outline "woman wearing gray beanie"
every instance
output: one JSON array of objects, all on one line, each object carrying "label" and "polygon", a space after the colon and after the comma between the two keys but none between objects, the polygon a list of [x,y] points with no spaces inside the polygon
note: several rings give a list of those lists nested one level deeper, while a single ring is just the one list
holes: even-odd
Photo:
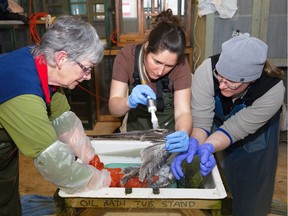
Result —
[{"label": "woman wearing gray beanie", "polygon": [[[271,64],[267,59],[268,46],[264,42],[245,33],[230,39],[222,44],[222,52],[205,60],[196,71],[192,83],[192,104],[193,128],[191,146],[198,149],[197,153],[200,159],[200,167],[202,175],[206,175],[212,170],[216,163],[213,154],[217,152],[226,178],[232,193],[233,201],[233,215],[258,216],[267,215],[270,209],[273,193],[278,154],[280,109],[283,102],[285,89],[282,79],[283,72]],[[176,178],[184,177],[181,167],[182,161],[186,159],[189,163],[194,156],[193,150],[177,155],[171,165],[172,172]]]}]

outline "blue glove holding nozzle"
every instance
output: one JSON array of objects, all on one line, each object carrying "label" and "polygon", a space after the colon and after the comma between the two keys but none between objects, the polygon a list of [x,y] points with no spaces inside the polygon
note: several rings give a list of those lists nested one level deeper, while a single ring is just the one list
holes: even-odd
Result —
[{"label": "blue glove holding nozzle", "polygon": [[214,150],[215,150],[214,146],[210,143],[205,143],[201,145],[200,145],[198,149],[198,155],[200,159],[200,168],[202,176],[206,176],[207,174],[211,172],[211,171],[214,167],[216,165],[216,161],[213,155]]},{"label": "blue glove holding nozzle", "polygon": [[187,163],[191,163],[194,157],[197,152],[199,144],[197,139],[193,138],[190,138],[189,141],[189,147],[187,152],[179,153],[174,159],[171,165],[171,170],[174,176],[177,180],[180,180],[181,177],[185,177],[184,176],[181,166],[182,163],[186,158],[187,162]]},{"label": "blue glove holding nozzle", "polygon": [[166,151],[170,152],[168,153],[179,152],[184,152],[188,150],[189,144],[189,137],[186,131],[177,131],[175,132],[170,134],[166,136]]},{"label": "blue glove holding nozzle", "polygon": [[145,105],[146,107],[147,100],[147,96],[151,97],[150,98],[155,100],[156,99],[156,95],[152,89],[148,85],[142,84],[140,85],[136,85],[138,86],[134,87],[131,93],[128,98],[128,104],[130,108],[136,108],[138,105],[139,104]]}]

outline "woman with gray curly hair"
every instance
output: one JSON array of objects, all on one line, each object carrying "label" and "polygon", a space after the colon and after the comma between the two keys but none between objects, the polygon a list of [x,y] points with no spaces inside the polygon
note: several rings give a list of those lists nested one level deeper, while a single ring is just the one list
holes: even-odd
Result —
[{"label": "woman with gray curly hair", "polygon": [[[110,173],[106,170],[89,165],[90,161],[98,161],[89,139],[84,131],[81,121],[73,112],[69,111],[70,107],[61,87],[73,89],[82,81],[91,79],[91,72],[94,64],[99,63],[103,56],[104,45],[99,38],[94,27],[79,18],[65,15],[58,18],[53,25],[43,36],[39,45],[26,47],[0,55],[0,180],[0,215],[22,215],[18,188],[19,184],[18,148],[24,155],[32,158],[36,167],[45,179],[49,181],[62,190],[68,193],[101,188],[109,186],[111,181]],[[82,163],[75,162],[76,157],[80,158]]]}]

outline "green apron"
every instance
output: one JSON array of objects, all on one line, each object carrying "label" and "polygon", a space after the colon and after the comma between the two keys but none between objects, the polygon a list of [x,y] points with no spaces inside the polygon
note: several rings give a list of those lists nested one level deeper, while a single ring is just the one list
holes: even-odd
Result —
[{"label": "green apron", "polygon": [[[138,105],[138,107],[129,111],[127,123],[127,131],[144,130],[148,130],[154,128],[152,127],[151,118],[151,113],[149,113],[146,106],[142,105]],[[163,92],[164,108],[163,112],[157,111],[156,112],[156,113],[158,120],[159,125],[161,129],[169,129],[170,131],[174,131],[174,127],[175,123],[174,118],[174,94],[170,92]]]}]

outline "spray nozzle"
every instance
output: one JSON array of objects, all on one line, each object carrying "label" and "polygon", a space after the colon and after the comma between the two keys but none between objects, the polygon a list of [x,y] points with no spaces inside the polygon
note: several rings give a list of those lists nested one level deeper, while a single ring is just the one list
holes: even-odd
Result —
[{"label": "spray nozzle", "polygon": [[147,97],[147,104],[148,112],[151,113],[151,121],[153,128],[153,129],[157,129],[159,128],[158,119],[155,113],[157,111],[156,104],[156,100],[151,99],[148,95]]},{"label": "spray nozzle", "polygon": [[156,108],[157,104],[157,101],[153,99],[151,99],[148,95],[147,97],[148,101],[147,99],[147,105],[148,111],[149,113],[154,112],[158,111],[157,110],[157,106]]}]

